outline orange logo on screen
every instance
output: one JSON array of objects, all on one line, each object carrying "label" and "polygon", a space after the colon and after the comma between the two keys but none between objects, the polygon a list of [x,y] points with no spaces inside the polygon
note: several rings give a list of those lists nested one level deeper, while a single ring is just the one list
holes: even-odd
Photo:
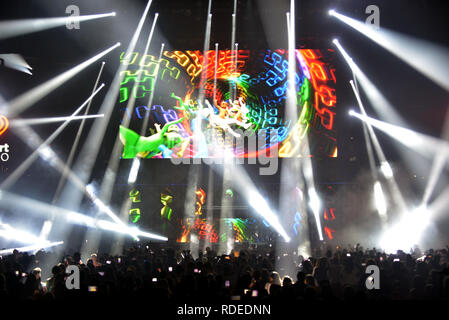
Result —
[{"label": "orange logo on screen", "polygon": [[4,116],[0,115],[0,136],[7,130],[9,126],[9,122],[7,118]]}]

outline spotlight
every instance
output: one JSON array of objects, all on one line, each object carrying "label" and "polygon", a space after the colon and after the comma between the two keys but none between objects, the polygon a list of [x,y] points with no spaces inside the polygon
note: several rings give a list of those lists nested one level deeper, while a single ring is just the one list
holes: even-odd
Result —
[{"label": "spotlight", "polygon": [[313,212],[316,221],[319,238],[322,242],[323,238],[321,224],[319,214],[321,207],[322,206],[321,201],[314,187],[310,187],[308,191],[309,201],[309,205]]},{"label": "spotlight", "polygon": [[381,217],[385,217],[385,216],[387,212],[387,206],[384,194],[381,185],[379,181],[376,181],[374,185],[374,195],[375,205],[378,212]]},{"label": "spotlight", "polygon": [[348,114],[351,116],[354,116],[355,114],[354,110],[349,110]]},{"label": "spotlight", "polygon": [[[124,222],[118,218],[112,210],[99,198],[97,196],[95,193],[95,188],[92,184],[88,184],[85,188],[86,193],[97,207],[99,211],[104,213],[108,215],[117,225],[117,228],[126,228],[126,226]],[[129,234],[132,236],[136,239],[137,239],[133,234]]]},{"label": "spotlight", "polygon": [[112,12],[112,14],[111,15],[115,17],[116,16],[116,12]]},{"label": "spotlight", "polygon": [[[72,17],[63,16],[65,17],[42,18],[32,19],[24,19],[4,21],[0,21],[0,39],[5,39],[42,31],[66,25],[68,21],[71,22]],[[80,22],[103,18],[114,16],[114,13],[106,13],[104,14],[99,14],[77,16],[77,20]]]},{"label": "spotlight", "polygon": [[335,11],[336,10],[332,9],[328,11],[328,13],[330,16],[334,16],[335,15]]},{"label": "spotlight", "polygon": [[3,63],[1,65],[12,69],[32,75],[32,71],[31,73],[32,68],[25,60],[21,55],[15,54],[0,54],[0,59]]},{"label": "spotlight", "polygon": [[375,28],[371,25],[367,24],[363,21],[359,21],[339,13],[331,10],[329,14],[334,16],[344,23],[373,41],[391,53],[447,90],[449,90],[449,80],[448,75],[449,71],[448,56],[448,52],[447,48],[438,44],[423,40],[383,28]]},{"label": "spotlight", "polygon": [[387,161],[383,161],[380,168],[385,177],[385,178],[389,179],[393,177],[393,173],[392,169],[390,165]]},{"label": "spotlight", "polygon": [[[372,104],[375,110],[380,116],[383,120],[389,119],[389,121],[397,125],[405,126],[405,122],[403,121],[401,116],[397,113],[395,108],[391,104],[354,61],[349,54],[343,47],[337,38],[337,40],[333,42],[347,63],[351,70],[361,87],[365,92],[368,98]],[[353,87],[358,102],[360,98],[358,93],[358,89]],[[359,106],[361,103],[359,101]]]},{"label": "spotlight", "polygon": [[90,65],[98,60],[116,48],[119,45],[115,45],[110,47],[80,64],[37,86],[31,89],[8,102],[5,102],[0,105],[0,111],[3,115],[16,116],[23,112],[30,107],[35,104],[51,92],[62,85],[85,69]]},{"label": "spotlight", "polygon": [[104,85],[102,84],[73,114],[65,120],[63,124],[58,127],[54,132],[27,157],[25,161],[24,161],[2,182],[1,187],[6,188],[14,184],[29,167],[36,160],[39,155],[48,162],[53,166],[56,162],[57,157],[49,146],[54,140],[68,125],[73,119],[73,117],[77,115],[102,88]]},{"label": "spotlight", "polygon": [[32,234],[27,231],[15,228],[7,224],[0,222],[0,237],[7,239],[7,240],[11,240],[26,244],[44,242],[39,237]]},{"label": "spotlight", "polygon": [[339,43],[339,40],[335,38],[331,41],[336,45],[340,44]]},{"label": "spotlight", "polygon": [[23,247],[18,248],[4,249],[0,251],[0,255],[9,254],[13,253],[15,251],[13,250],[18,250],[20,252],[30,252],[52,247],[60,245],[64,243],[63,241],[58,241],[60,242],[49,242],[38,244],[34,244],[29,246]]},{"label": "spotlight", "polygon": [[51,220],[46,220],[43,225],[39,237],[42,241],[46,241],[48,236],[50,233],[53,224]]},{"label": "spotlight", "polygon": [[87,193],[93,196],[95,196],[95,189],[92,184],[88,184],[86,187],[86,189]]},{"label": "spotlight", "polygon": [[11,127],[25,126],[30,125],[35,125],[51,123],[67,121],[68,120],[74,121],[75,120],[80,120],[105,117],[102,113],[101,115],[97,115],[77,116],[57,117],[41,118],[34,118],[22,119],[12,120],[11,123]]},{"label": "spotlight", "polygon": [[[4,191],[0,189],[0,208],[5,208],[18,207],[23,209],[32,211],[33,214],[48,217],[51,212],[55,212],[56,216],[64,217],[66,222],[70,224],[75,224],[98,230],[103,230],[116,232],[132,236],[135,239],[140,236],[152,239],[167,241],[168,238],[144,231],[134,227],[129,227],[122,222],[119,224],[108,220],[94,219],[93,217],[42,202]],[[42,239],[25,231],[14,228],[0,221],[0,236],[10,240],[14,240],[23,243],[46,244],[50,241],[42,241]],[[94,190],[93,186],[89,184],[88,189]]]},{"label": "spotlight", "polygon": [[321,206],[321,203],[319,198],[315,190],[315,189],[310,188],[308,191],[308,192],[310,200],[309,204],[311,208],[314,213],[319,211]]},{"label": "spotlight", "polygon": [[129,184],[132,184],[136,182],[137,176],[139,170],[140,164],[140,159],[138,158],[134,158],[133,161],[129,176],[128,181]]},{"label": "spotlight", "polygon": [[430,224],[430,213],[426,206],[421,206],[416,208],[411,212],[403,215],[400,221],[390,229],[385,232],[380,242],[381,248],[388,252],[393,252],[399,249],[404,250],[408,250],[413,246],[419,244],[425,230]]},{"label": "spotlight", "polygon": [[277,215],[272,212],[264,198],[255,190],[251,190],[249,196],[249,200],[248,198],[249,203],[256,211],[259,214],[282,236],[286,242],[290,242],[290,237],[289,237],[280,223]]}]

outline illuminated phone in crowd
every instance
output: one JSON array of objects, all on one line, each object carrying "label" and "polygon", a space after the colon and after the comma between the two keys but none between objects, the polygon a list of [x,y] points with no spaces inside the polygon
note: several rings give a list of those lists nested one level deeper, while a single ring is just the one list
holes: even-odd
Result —
[{"label": "illuminated phone in crowd", "polygon": [[194,273],[198,273],[198,269],[194,269]]},{"label": "illuminated phone in crowd", "polygon": [[172,266],[171,268],[170,266],[168,269],[169,272],[172,272],[173,270]]},{"label": "illuminated phone in crowd", "polygon": [[258,291],[257,290],[253,290],[252,293],[252,297],[257,297],[258,295]]},{"label": "illuminated phone in crowd", "polygon": [[231,281],[227,280],[225,282],[225,287],[230,287],[230,282]]},{"label": "illuminated phone in crowd", "polygon": [[96,292],[97,291],[97,287],[95,286],[88,286],[88,291],[91,292]]},{"label": "illuminated phone in crowd", "polygon": [[100,276],[104,276],[104,272],[98,272]]},{"label": "illuminated phone in crowd", "polygon": [[152,282],[157,282],[157,278],[152,278]]}]

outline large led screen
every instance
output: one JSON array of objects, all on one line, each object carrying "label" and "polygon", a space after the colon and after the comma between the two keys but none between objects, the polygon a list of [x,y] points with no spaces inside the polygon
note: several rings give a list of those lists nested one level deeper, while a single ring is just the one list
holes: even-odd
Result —
[{"label": "large led screen", "polygon": [[[335,122],[337,110],[335,69],[332,64],[334,52],[330,50],[298,49],[295,53],[295,73],[289,76],[288,50],[210,50],[204,55],[202,51],[164,51],[158,56],[137,52],[121,54],[121,62],[128,69],[123,71],[118,106],[122,122],[119,128],[123,159],[139,158],[217,158],[229,155],[242,158],[255,157],[263,153],[281,157],[338,157]],[[294,110],[287,117],[286,109],[287,101],[293,101]],[[309,142],[307,149],[305,142],[307,138]],[[289,84],[294,78],[294,85]],[[257,141],[253,146],[251,141]]]}]

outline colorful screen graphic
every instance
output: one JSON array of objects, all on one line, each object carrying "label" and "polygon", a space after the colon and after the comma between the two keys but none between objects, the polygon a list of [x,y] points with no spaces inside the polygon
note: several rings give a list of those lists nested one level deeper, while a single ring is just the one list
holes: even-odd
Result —
[{"label": "colorful screen graphic", "polygon": [[[187,191],[187,186],[179,184],[173,185],[162,185],[138,184],[125,193],[123,189],[125,200],[129,200],[129,224],[166,236],[169,240],[181,243],[188,243],[195,241],[218,244],[229,241],[243,243],[253,243],[258,244],[269,243],[277,234],[267,221],[247,203],[247,199],[238,192],[230,188],[214,190],[211,194],[206,187],[200,185],[194,190]],[[338,189],[338,185],[326,185],[321,188],[323,205],[320,211],[321,230],[325,242],[338,242],[341,237],[341,229],[345,226],[340,214],[342,205],[333,198]],[[315,230],[315,219],[312,212],[306,208],[292,206],[282,213],[273,205],[273,210],[282,217],[282,223],[294,243],[303,241],[305,237],[310,236],[306,226]],[[291,191],[290,198],[294,204],[306,201],[305,194],[298,187]],[[260,188],[265,197],[274,186],[261,184]],[[274,196],[267,201],[273,204],[277,202]]]},{"label": "colorful screen graphic", "polygon": [[187,206],[185,187],[178,186],[170,187],[151,187],[139,185],[133,188],[126,197],[129,201],[129,224],[153,231],[166,236],[171,240],[181,243],[189,243],[193,241],[203,241],[207,243],[225,243],[230,240],[234,242],[263,243],[269,242],[275,233],[266,221],[256,215],[246,206],[240,204],[239,195],[235,195],[232,189],[225,190],[224,197],[234,203],[228,207],[236,217],[222,218],[222,208],[218,205],[207,206],[208,192],[199,186],[195,191],[193,200]]},{"label": "colorful screen graphic", "polygon": [[[123,71],[119,102],[120,116],[129,118],[130,122],[124,121],[120,127],[120,136],[123,146],[122,158],[213,158],[231,154],[235,157],[254,157],[268,150],[276,150],[278,157],[298,157],[310,155],[320,157],[337,157],[337,147],[335,121],[337,109],[335,70],[331,64],[333,52],[329,50],[296,49],[295,93],[297,118],[287,120],[285,113],[289,85],[288,74],[288,50],[265,51],[231,50],[207,51],[205,55],[200,51],[164,51],[161,58],[136,52],[121,55],[121,64],[128,64],[127,70]],[[257,137],[257,146],[249,146],[250,137]],[[304,149],[305,138],[309,138],[310,154]]]}]

